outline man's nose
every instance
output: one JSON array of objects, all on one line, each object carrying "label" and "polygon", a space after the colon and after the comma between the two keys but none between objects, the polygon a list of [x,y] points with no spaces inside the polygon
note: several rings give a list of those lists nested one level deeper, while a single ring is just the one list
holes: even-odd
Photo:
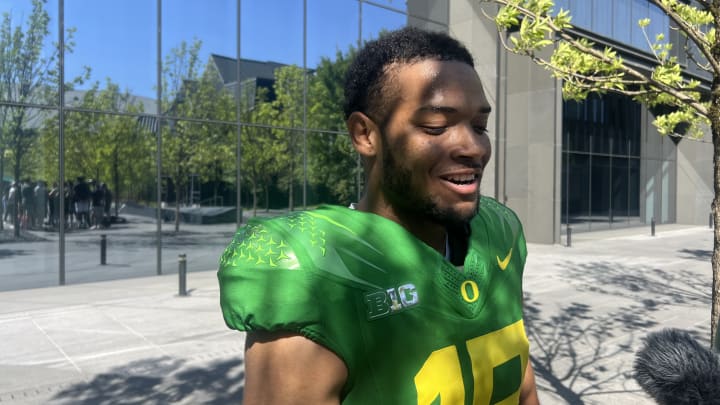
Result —
[{"label": "man's nose", "polygon": [[469,124],[458,125],[450,140],[451,144],[451,153],[453,158],[457,159],[470,161],[475,165],[484,163],[488,160],[491,152],[489,138],[487,132],[479,132],[473,125]]}]

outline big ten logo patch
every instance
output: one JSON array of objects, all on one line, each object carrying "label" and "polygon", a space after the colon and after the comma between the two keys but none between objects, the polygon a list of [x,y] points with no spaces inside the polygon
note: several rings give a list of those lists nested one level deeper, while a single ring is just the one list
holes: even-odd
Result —
[{"label": "big ten logo patch", "polygon": [[414,306],[419,303],[419,296],[416,287],[412,284],[408,283],[395,287],[389,288],[383,291],[377,291],[365,294],[365,302],[367,306],[368,319],[372,320],[399,312],[406,309]]}]

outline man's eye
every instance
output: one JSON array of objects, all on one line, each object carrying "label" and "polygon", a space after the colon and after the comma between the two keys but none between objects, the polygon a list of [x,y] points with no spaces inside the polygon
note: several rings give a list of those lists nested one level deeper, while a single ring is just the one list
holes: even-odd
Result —
[{"label": "man's eye", "polygon": [[433,127],[425,126],[421,128],[423,129],[423,131],[431,135],[440,135],[444,133],[447,128],[448,127]]},{"label": "man's eye", "polygon": [[487,128],[483,126],[473,126],[474,130],[479,134],[484,135],[482,134],[487,134],[488,132]]}]

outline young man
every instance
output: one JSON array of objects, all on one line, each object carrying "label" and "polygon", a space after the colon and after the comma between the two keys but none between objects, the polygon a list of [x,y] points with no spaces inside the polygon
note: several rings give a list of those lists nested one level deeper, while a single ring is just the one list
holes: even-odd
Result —
[{"label": "young man", "polygon": [[345,117],[353,145],[362,158],[366,179],[365,195],[353,208],[330,206],[273,219],[253,221],[240,230],[220,260],[221,307],[228,326],[248,332],[246,342],[244,404],[483,404],[538,403],[522,316],[522,274],[526,252],[521,226],[515,214],[492,199],[479,197],[480,180],[491,153],[486,127],[490,109],[469,52],[448,35],[405,27],[366,44],[349,69],[345,90]]}]

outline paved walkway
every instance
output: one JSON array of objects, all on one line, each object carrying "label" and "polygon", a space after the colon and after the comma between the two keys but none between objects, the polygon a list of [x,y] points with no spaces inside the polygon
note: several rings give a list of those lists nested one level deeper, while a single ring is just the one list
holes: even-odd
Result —
[{"label": "paved walkway", "polygon": [[[239,403],[243,388],[243,334],[226,329],[218,308],[218,290],[214,271],[188,273],[189,296],[178,296],[177,275],[159,276],[5,292],[0,294],[0,404],[94,404]],[[657,236],[651,238],[644,229],[573,235],[573,247],[530,244],[526,275],[527,323],[542,404],[652,404],[631,378],[633,356],[647,332],[668,326],[689,329],[706,345],[709,339],[709,327],[712,231],[706,227],[658,226]]]}]

